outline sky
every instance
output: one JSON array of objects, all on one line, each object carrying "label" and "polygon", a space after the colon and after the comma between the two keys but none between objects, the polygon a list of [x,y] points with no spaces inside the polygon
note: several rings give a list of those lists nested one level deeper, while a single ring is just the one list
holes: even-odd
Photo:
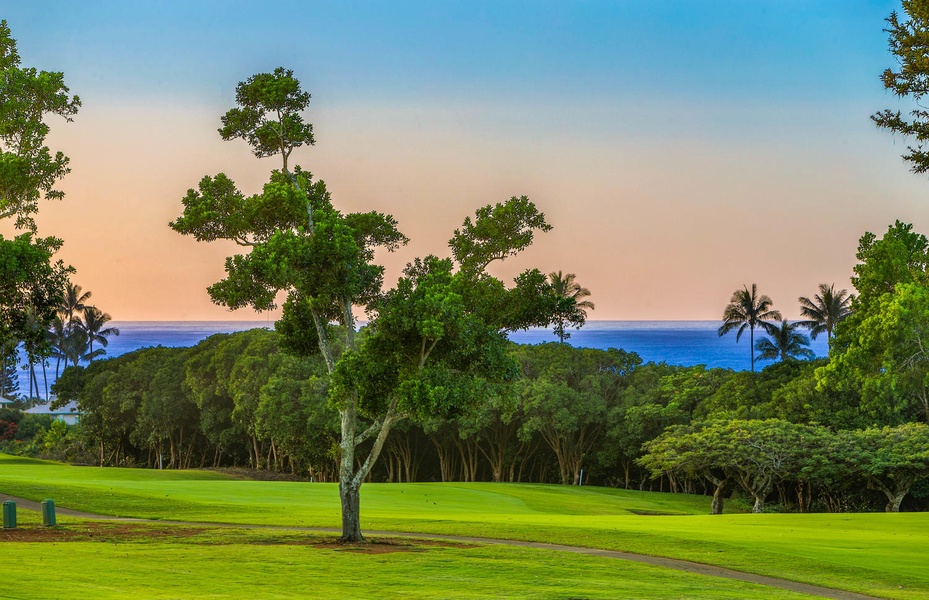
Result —
[{"label": "sky", "polygon": [[257,192],[279,159],[255,159],[243,141],[223,142],[216,131],[240,80],[284,65],[313,97],[305,118],[314,124],[317,145],[296,151],[291,159],[327,182],[337,208],[346,212],[376,210],[393,214],[411,242],[397,253],[378,255],[392,283],[406,262],[428,253],[445,255],[452,231],[480,206],[527,194],[555,227],[523,254],[492,269],[507,281],[525,268],[575,273],[597,307],[588,317],[597,320],[718,320],[733,291],[756,282],[788,319],[799,316],[797,296],[812,296],[821,282],[849,289],[858,239],[866,230],[881,234],[898,218],[929,234],[929,182],[902,163],[906,141],[876,129],[868,115],[885,108],[908,110],[910,105],[882,89],[880,73],[895,64],[887,48],[884,19],[900,4],[882,1],[782,1],[342,2],[66,2],[1,0],[0,6],[26,66],[65,73],[65,81],[84,104],[72,123],[52,118],[49,146],[70,156],[72,171],[60,184],[65,200],[41,204],[39,233],[65,239],[60,256],[78,270],[73,277],[114,320],[273,320],[274,316],[213,305],[205,287],[223,277],[223,260],[239,249],[229,243],[197,243],[166,226],[182,212],[181,198],[204,176],[225,172],[247,193]]}]

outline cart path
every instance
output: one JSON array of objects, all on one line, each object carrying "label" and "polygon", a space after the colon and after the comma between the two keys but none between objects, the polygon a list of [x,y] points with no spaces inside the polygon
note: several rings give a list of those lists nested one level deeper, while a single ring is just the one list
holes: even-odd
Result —
[{"label": "cart path", "polygon": [[[412,539],[431,539],[455,542],[496,545],[564,552],[624,560],[672,569],[705,576],[726,578],[836,600],[881,600],[877,597],[783,579],[748,573],[722,567],[677,559],[601,549],[516,540],[433,534],[428,534],[367,530],[364,535]],[[127,522],[209,527],[227,527],[245,529],[269,529],[293,531],[306,531],[332,533],[341,533],[341,529],[331,528],[238,524],[227,523],[178,521],[122,517],[89,513],[55,506],[56,514],[79,518]],[[0,501],[13,500],[19,507],[33,511],[41,511],[40,503],[0,493]]]}]

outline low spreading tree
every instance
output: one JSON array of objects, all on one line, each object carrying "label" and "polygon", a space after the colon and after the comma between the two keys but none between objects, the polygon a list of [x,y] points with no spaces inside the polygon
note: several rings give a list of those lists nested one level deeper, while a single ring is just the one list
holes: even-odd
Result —
[{"label": "low spreading tree", "polygon": [[644,454],[636,461],[639,465],[650,471],[653,477],[667,476],[673,480],[677,478],[703,478],[713,485],[713,495],[711,503],[711,514],[723,514],[725,498],[733,481],[731,475],[724,467],[727,461],[728,449],[722,436],[705,434],[700,426],[676,425],[667,429],[662,434],[643,445]]},{"label": "low spreading tree", "polygon": [[916,482],[929,476],[929,425],[922,423],[909,423],[898,426],[841,432],[836,441],[831,447],[832,460],[846,464],[857,475],[865,480],[869,488],[881,491],[887,497],[886,512],[898,512],[903,499]]},{"label": "low spreading tree", "polygon": [[762,420],[737,420],[712,422],[688,429],[680,427],[670,429],[646,446],[648,453],[639,462],[657,474],[663,472],[681,472],[688,475],[698,474],[706,477],[716,484],[714,511],[717,506],[721,512],[721,491],[730,479],[754,497],[753,513],[764,511],[765,501],[778,483],[790,479],[805,479],[827,459],[826,444],[827,434],[821,428],[799,425],[775,419]]}]

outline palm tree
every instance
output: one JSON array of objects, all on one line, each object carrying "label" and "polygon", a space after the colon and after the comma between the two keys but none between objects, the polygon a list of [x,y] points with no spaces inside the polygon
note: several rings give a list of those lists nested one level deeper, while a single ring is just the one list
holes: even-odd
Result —
[{"label": "palm tree", "polygon": [[811,359],[815,357],[814,352],[808,348],[810,341],[806,335],[796,330],[802,326],[800,322],[792,324],[783,319],[780,326],[770,333],[771,339],[763,338],[756,344],[755,349],[759,352],[758,358],[762,360],[774,360],[779,359],[783,361],[800,358]]},{"label": "palm tree", "polygon": [[[45,358],[44,349],[41,344],[42,338],[42,325],[34,307],[28,307],[26,311],[26,316],[25,329],[27,334],[22,340],[28,363],[29,393],[28,400],[41,399],[41,390],[37,379],[35,365],[41,362],[44,370]],[[47,395],[47,379],[46,381],[46,397]]]},{"label": "palm tree", "polygon": [[46,333],[46,338],[51,350],[50,358],[56,358],[56,365],[55,380],[57,381],[59,375],[61,360],[66,357],[63,351],[66,345],[66,340],[68,333],[67,327],[60,314],[54,317],[50,324],[49,329]]},{"label": "palm tree", "polygon": [[64,300],[58,311],[62,318],[68,328],[72,327],[72,322],[77,314],[83,312],[86,307],[85,303],[93,296],[91,292],[83,292],[81,286],[69,282],[65,287]]},{"label": "palm tree", "polygon": [[797,298],[801,308],[801,315],[809,320],[797,322],[800,327],[808,328],[812,339],[816,339],[819,334],[825,331],[827,335],[827,343],[831,342],[835,326],[851,313],[851,306],[854,296],[849,294],[847,290],[843,289],[837,292],[834,289],[834,285],[819,284],[819,294],[815,295],[812,300],[806,297]]},{"label": "palm tree", "polygon": [[87,358],[88,340],[87,332],[80,328],[75,328],[66,335],[61,352],[65,359],[67,365],[69,361],[73,366],[78,366],[79,362]]},{"label": "palm tree", "polygon": [[[86,334],[88,343],[88,350],[86,356],[87,360],[92,362],[93,358],[107,354],[104,348],[108,345],[107,337],[111,335],[119,336],[119,330],[114,327],[104,327],[107,323],[111,321],[111,316],[94,306],[88,306],[83,309],[83,321],[79,317],[76,321],[76,325]],[[96,340],[103,348],[93,349],[93,345]]]},{"label": "palm tree", "polygon": [[747,286],[743,286],[743,290],[735,290],[723,314],[723,324],[718,330],[718,335],[722,336],[733,330],[737,330],[736,341],[738,342],[745,329],[749,327],[750,335],[751,368],[754,372],[755,357],[754,352],[754,328],[760,327],[773,336],[777,328],[767,321],[783,319],[778,310],[771,310],[772,300],[766,295],[758,295],[757,286],[753,282],[750,292]]},{"label": "palm tree", "polygon": [[591,295],[590,290],[581,286],[575,281],[576,274],[570,273],[563,275],[561,270],[548,274],[548,276],[556,296],[561,300],[566,301],[567,306],[558,308],[556,319],[555,335],[559,337],[561,344],[571,335],[565,331],[565,324],[572,324],[582,325],[586,318],[588,309],[593,311],[596,307],[590,300],[583,300]]}]

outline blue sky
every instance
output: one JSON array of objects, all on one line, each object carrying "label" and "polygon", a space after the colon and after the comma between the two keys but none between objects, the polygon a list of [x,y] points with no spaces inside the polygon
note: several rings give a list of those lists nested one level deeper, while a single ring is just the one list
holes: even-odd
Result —
[{"label": "blue sky", "polygon": [[[734,288],[755,281],[789,317],[796,313],[796,296],[812,294],[821,281],[848,287],[857,239],[866,229],[881,233],[896,217],[929,230],[928,181],[909,173],[899,157],[905,143],[871,126],[867,115],[886,107],[905,106],[883,90],[878,76],[892,61],[882,27],[895,2],[274,2],[35,2],[7,5],[4,11],[26,65],[60,71],[85,104],[74,124],[53,123],[52,143],[72,157],[73,173],[65,180],[66,202],[43,209],[42,226],[66,239],[64,256],[78,268],[78,278],[117,319],[229,318],[223,310],[210,305],[203,288],[222,275],[222,258],[232,249],[191,244],[164,227],[179,212],[179,198],[203,175],[223,170],[252,190],[274,165],[252,159],[245,148],[221,142],[215,132],[220,114],[231,107],[235,82],[282,65],[292,69],[314,98],[308,118],[316,125],[318,143],[298,159],[325,180],[346,209],[391,210],[413,242],[400,257],[384,257],[392,275],[412,256],[442,251],[452,229],[478,205],[528,193],[549,216],[556,229],[500,275],[530,266],[576,273],[598,304],[593,319],[716,319]],[[86,220],[96,213],[109,218],[90,235]],[[120,253],[119,262],[100,260],[101,248]]]},{"label": "blue sky", "polygon": [[349,101],[367,101],[371,95],[398,100],[473,98],[532,98],[559,101],[590,97],[645,97],[687,94],[694,100],[834,100],[830,90],[863,93],[862,85],[885,65],[886,38],[879,27],[896,4],[892,2],[416,2],[277,2],[272,5],[253,2],[38,2],[9,6],[3,13],[23,41],[36,40],[24,50],[38,62],[54,63],[66,72],[80,72],[116,98],[151,92],[209,99],[215,96],[217,82],[281,65],[308,72],[306,86],[328,85]]}]

